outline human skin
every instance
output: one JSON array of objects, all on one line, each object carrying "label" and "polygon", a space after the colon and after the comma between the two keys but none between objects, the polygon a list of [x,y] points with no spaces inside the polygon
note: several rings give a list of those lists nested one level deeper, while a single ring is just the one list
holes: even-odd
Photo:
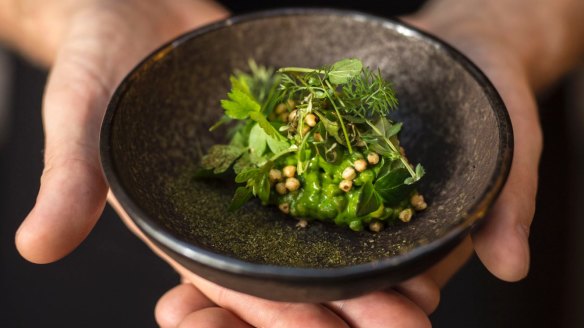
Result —
[{"label": "human skin", "polygon": [[[582,50],[584,28],[577,14],[583,12],[584,1],[576,0],[516,0],[512,1],[450,0],[435,0],[415,15],[405,18],[409,23],[438,35],[462,51],[480,66],[498,89],[509,111],[515,133],[515,152],[510,176],[484,227],[468,239],[443,261],[427,272],[390,290],[377,292],[354,299],[323,304],[299,304],[271,302],[225,289],[193,275],[160,252],[134,227],[112,196],[110,201],[130,228],[183,276],[183,282],[162,297],[156,308],[156,317],[161,327],[244,327],[249,326],[292,327],[302,320],[308,326],[323,327],[426,327],[430,325],[427,316],[439,303],[439,289],[466,260],[474,248],[481,260],[492,273],[503,280],[516,281],[527,275],[529,264],[528,234],[534,210],[537,185],[537,171],[542,142],[534,92],[553,82],[575,63]],[[228,12],[211,1],[179,0],[154,1],[74,0],[47,1],[37,0],[10,0],[0,3],[0,38],[30,58],[51,69],[43,104],[43,121],[45,132],[45,167],[36,204],[17,232],[16,245],[23,257],[35,263],[48,263],[59,259],[73,250],[88,234],[101,214],[105,204],[108,188],[100,169],[98,157],[98,134],[102,116],[113,89],[132,66],[159,44],[187,30],[226,17]],[[519,11],[522,15],[509,15]]]},{"label": "human skin", "polygon": [[582,59],[584,52],[584,21],[579,18],[584,11],[584,2],[575,0],[499,1],[472,0],[468,1],[436,0],[431,2],[417,14],[406,19],[411,23],[448,41],[472,59],[489,77],[499,92],[508,109],[514,130],[515,153],[509,178],[484,227],[472,236],[475,252],[492,274],[506,281],[517,281],[526,276],[529,269],[529,251],[528,238],[535,208],[539,160],[542,148],[542,135],[534,93],[548,86]]}]

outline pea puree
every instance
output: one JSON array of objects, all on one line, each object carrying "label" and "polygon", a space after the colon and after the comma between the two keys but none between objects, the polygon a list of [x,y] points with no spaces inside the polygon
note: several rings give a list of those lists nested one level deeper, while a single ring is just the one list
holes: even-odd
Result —
[{"label": "pea puree", "polygon": [[[382,204],[379,209],[364,216],[357,216],[357,210],[362,190],[361,186],[368,182],[374,183],[382,165],[373,166],[359,173],[353,181],[353,187],[346,192],[339,188],[339,183],[343,182],[342,171],[351,166],[354,161],[363,158],[363,154],[355,151],[352,155],[345,154],[339,164],[328,163],[321,156],[317,155],[310,159],[303,174],[298,177],[301,187],[297,190],[281,195],[273,190],[269,202],[275,205],[287,204],[289,208],[289,214],[295,217],[305,219],[309,221],[316,219],[321,221],[334,223],[340,226],[347,226],[353,230],[360,231],[374,219],[388,223],[395,221],[402,210],[409,207],[407,198],[401,203],[396,206],[386,206]],[[279,164],[284,165],[297,165],[296,155],[291,154],[280,159]]]}]

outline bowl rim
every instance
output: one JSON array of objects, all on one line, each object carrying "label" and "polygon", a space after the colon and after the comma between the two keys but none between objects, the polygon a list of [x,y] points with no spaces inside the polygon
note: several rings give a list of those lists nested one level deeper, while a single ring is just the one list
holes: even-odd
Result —
[{"label": "bowl rim", "polygon": [[[200,264],[224,271],[263,278],[275,278],[287,280],[322,279],[342,279],[390,270],[414,261],[423,255],[434,253],[465,235],[482,222],[490,207],[499,195],[510,172],[514,146],[512,124],[505,105],[492,83],[482,71],[463,54],[444,41],[396,18],[383,17],[357,11],[331,8],[283,8],[279,9],[254,12],[231,17],[187,32],[169,41],[150,53],[143,59],[128,73],[115,90],[107,107],[100,131],[100,159],[104,175],[109,184],[111,191],[130,218],[146,236],[175,252]],[[500,141],[495,168],[487,186],[479,198],[470,206],[466,216],[462,216],[460,222],[439,238],[425,244],[417,246],[405,253],[361,264],[326,268],[307,268],[254,263],[217,253],[190,243],[180,236],[159,224],[137,205],[126,190],[117,175],[117,171],[110,148],[113,119],[118,109],[118,104],[138,73],[152,64],[181,44],[210,32],[253,21],[283,16],[302,16],[304,15],[319,16],[336,16],[379,23],[384,28],[392,29],[407,37],[420,39],[442,50],[463,68],[476,80],[488,99],[497,121]]]}]

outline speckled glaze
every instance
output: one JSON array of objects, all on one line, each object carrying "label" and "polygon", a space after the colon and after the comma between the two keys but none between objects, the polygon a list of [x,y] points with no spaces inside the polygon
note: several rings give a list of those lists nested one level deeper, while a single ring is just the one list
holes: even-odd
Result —
[{"label": "speckled glaze", "polygon": [[[133,70],[118,88],[109,105],[102,128],[101,151],[103,169],[115,196],[140,229],[173,258],[195,273],[230,288],[270,299],[293,301],[323,301],[350,297],[390,286],[421,272],[436,262],[462,239],[484,215],[498,194],[507,176],[512,156],[512,131],[505,107],[493,87],[480,71],[462,55],[438,40],[399,22],[347,11],[294,9],[266,12],[233,18],[186,34],[154,52]],[[248,58],[268,66],[320,66],[347,57],[357,57],[373,68],[378,67],[394,85],[401,105],[392,118],[405,122],[401,138],[412,162],[422,162],[428,172],[419,188],[430,206],[410,223],[391,226],[380,233],[356,232],[326,224],[314,223],[302,231],[294,227],[296,222],[273,208],[264,208],[254,201],[233,214],[226,210],[236,186],[229,180],[197,181],[193,177],[201,157],[212,144],[225,141],[225,131],[210,133],[208,129],[222,114],[219,103],[229,88],[229,75],[236,69],[246,69]]]}]

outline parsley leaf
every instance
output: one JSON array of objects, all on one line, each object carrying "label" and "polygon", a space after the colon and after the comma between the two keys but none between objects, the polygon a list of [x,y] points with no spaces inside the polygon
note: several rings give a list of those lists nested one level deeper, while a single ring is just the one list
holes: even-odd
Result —
[{"label": "parsley leaf", "polygon": [[229,118],[241,120],[249,117],[251,112],[260,112],[261,106],[253,97],[249,92],[249,88],[243,80],[239,80],[232,76],[230,80],[233,88],[228,92],[228,100],[221,100],[221,106],[225,109],[225,113]]},{"label": "parsley leaf", "polygon": [[267,145],[267,139],[268,137],[264,130],[258,125],[260,124],[255,124],[252,128],[249,135],[249,146],[252,152],[259,156],[260,156],[265,152]]},{"label": "parsley leaf", "polygon": [[278,131],[267,119],[262,113],[258,112],[250,112],[249,117],[256,122],[257,122],[260,127],[264,130],[267,135],[276,139],[283,140],[285,139]]},{"label": "parsley leaf", "polygon": [[272,153],[277,154],[278,154],[285,151],[285,150],[290,148],[290,146],[289,142],[280,140],[281,139],[276,139],[270,136],[267,136],[267,142],[268,146]]},{"label": "parsley leaf", "polygon": [[201,163],[203,168],[207,170],[213,170],[214,174],[219,174],[224,172],[244,153],[245,149],[243,148],[231,145],[213,145],[209,150],[207,154],[202,158]]},{"label": "parsley leaf", "polygon": [[[265,206],[268,203],[270,194],[270,185],[268,175],[270,170],[273,166],[273,161],[268,161],[259,168],[248,168],[243,170],[236,176],[235,181],[238,183],[242,183],[246,182],[246,186],[241,188],[245,188],[252,194],[258,197]],[[230,210],[235,210],[241,207],[245,202],[241,202],[239,201],[245,198],[248,194],[238,188],[240,196],[234,197],[230,206]]]}]

